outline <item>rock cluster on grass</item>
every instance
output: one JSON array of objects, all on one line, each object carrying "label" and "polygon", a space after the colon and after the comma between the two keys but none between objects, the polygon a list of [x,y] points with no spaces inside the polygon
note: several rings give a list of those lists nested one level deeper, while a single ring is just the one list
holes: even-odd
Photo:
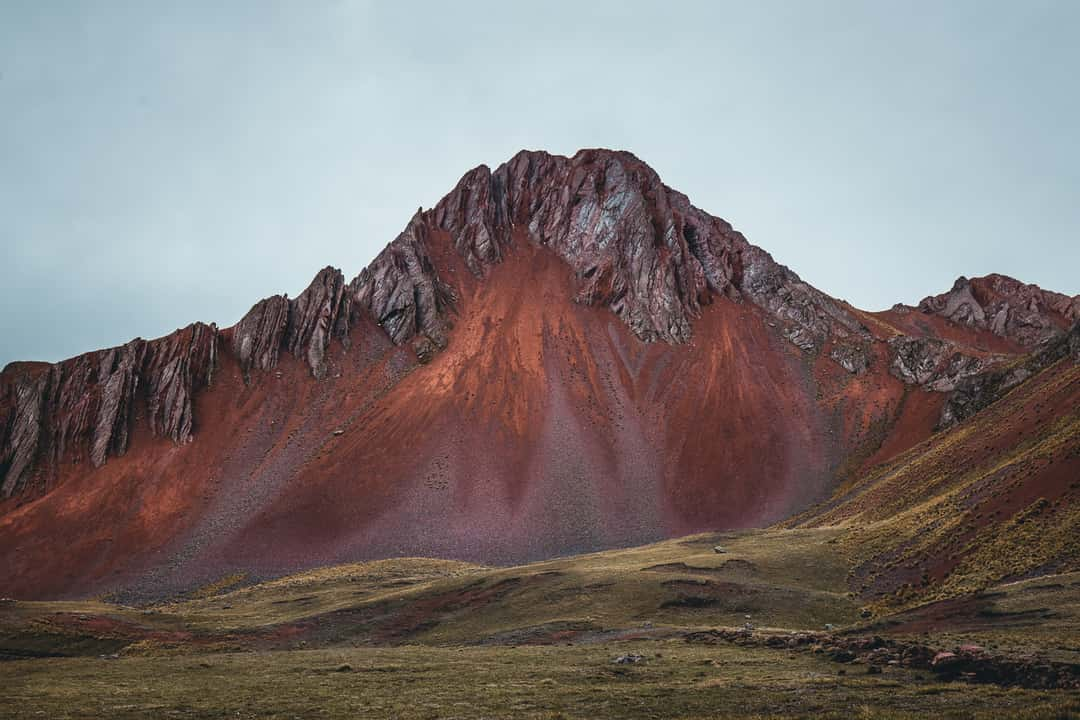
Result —
[{"label": "rock cluster on grass", "polygon": [[1080,666],[1070,663],[1053,662],[1029,656],[1010,657],[994,654],[977,645],[962,645],[950,651],[935,649],[923,644],[880,637],[850,637],[824,633],[796,632],[753,636],[735,629],[718,629],[689,633],[683,637],[689,642],[712,643],[722,642],[790,650],[801,650],[827,656],[833,661],[844,664],[857,663],[882,668],[891,666],[930,671],[941,679],[1040,689],[1080,689]]}]

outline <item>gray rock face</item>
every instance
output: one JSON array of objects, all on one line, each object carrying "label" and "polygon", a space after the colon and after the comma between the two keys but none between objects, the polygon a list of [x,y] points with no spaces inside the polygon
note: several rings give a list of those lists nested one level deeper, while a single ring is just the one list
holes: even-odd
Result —
[{"label": "gray rock face", "polygon": [[1024,347],[1030,348],[1063,333],[1068,326],[1080,318],[1080,296],[1072,297],[1044,290],[1035,285],[1025,284],[1006,276],[994,274],[980,278],[968,279],[960,276],[949,292],[923,299],[917,308],[924,313],[940,315],[962,325],[990,331],[997,335],[1011,340]]},{"label": "gray rock face", "polygon": [[1080,363],[1080,322],[1076,322],[1068,333],[1056,337],[1045,343],[1022,362],[1003,368],[976,374],[960,379],[944,403],[938,425],[939,429],[949,428],[970,417],[1002,397],[1010,390],[1044,369],[1068,357],[1075,363]]},{"label": "gray rock face", "polygon": [[830,357],[850,373],[855,374],[861,374],[867,371],[870,367],[873,355],[869,343],[838,343],[830,350]]},{"label": "gray rock face", "polygon": [[48,382],[48,374],[33,375],[27,372],[15,372],[11,382],[0,386],[4,402],[3,407],[8,411],[0,414],[4,430],[4,442],[0,449],[0,478],[0,494],[8,498],[23,486],[26,476],[36,457],[41,430],[41,416],[43,412],[44,387]]},{"label": "gray rock face", "polygon": [[7,498],[25,486],[38,464],[53,469],[62,461],[87,457],[96,467],[104,463],[109,455],[122,455],[127,449],[136,400],[144,399],[148,412],[147,423],[153,433],[182,444],[192,438],[194,426],[193,395],[212,382],[217,353],[218,331],[215,326],[196,323],[170,335],[151,341],[137,339],[119,347],[85,354],[60,363],[4,372],[0,385],[0,492]]},{"label": "gray rock face", "polygon": [[893,359],[890,369],[893,375],[908,384],[920,385],[931,380],[945,353],[945,342],[938,340],[900,336],[891,339],[889,343]]},{"label": "gray rock face", "polygon": [[289,302],[286,296],[277,295],[262,300],[255,305],[233,329],[231,348],[233,353],[238,360],[245,375],[253,368],[268,370],[276,366],[289,318]]},{"label": "gray rock face", "polygon": [[366,268],[349,284],[347,294],[354,312],[367,312],[397,345],[409,343],[423,362],[435,351],[446,346],[448,328],[447,315],[456,301],[456,295],[452,288],[441,280],[430,257],[427,245],[429,229],[419,211],[399,236]]},{"label": "gray rock face", "polygon": [[960,324],[986,328],[986,314],[982,307],[972,294],[970,283],[966,277],[959,277],[952,288],[948,293],[923,299],[919,305],[919,309],[925,312],[938,314]]},{"label": "gray rock face", "polygon": [[218,331],[216,326],[196,323],[185,330],[144,345],[144,360],[141,376],[146,385],[150,428],[155,435],[172,439],[176,443],[186,442],[192,438],[194,423],[194,394],[211,383],[217,360]]},{"label": "gray rock face", "polygon": [[318,273],[311,283],[297,298],[290,300],[284,295],[272,296],[257,303],[233,329],[231,348],[248,380],[251,369],[268,370],[276,366],[282,349],[286,349],[309,366],[314,377],[322,378],[326,371],[326,355],[332,338],[337,338],[347,347],[349,340],[351,298],[347,292],[341,271],[327,266]]},{"label": "gray rock face", "polygon": [[128,445],[129,423],[131,413],[130,404],[139,385],[142,349],[140,341],[134,341],[124,346],[105,351],[98,366],[98,383],[102,388],[90,449],[90,459],[95,466],[99,467],[105,462],[107,455],[122,455]]},{"label": "gray rock face", "polygon": [[[421,361],[429,359],[434,352],[446,346],[448,338],[448,315],[457,299],[454,290],[440,279],[428,250],[429,225],[419,211],[402,233],[346,286],[341,271],[328,266],[319,272],[309,286],[294,301],[282,296],[274,296],[257,303],[233,330],[232,347],[246,374],[253,368],[268,370],[276,366],[281,350],[285,349],[308,364],[315,379],[324,377],[330,342],[336,339],[348,350],[351,329],[365,312],[381,327],[396,345],[409,344]],[[479,241],[486,253],[493,251]]]},{"label": "gray rock face", "polygon": [[953,343],[935,338],[921,338],[898,336],[888,341],[892,358],[889,372],[907,384],[919,385],[928,390],[940,392],[951,391],[962,378],[982,371],[990,361],[962,354]]},{"label": "gray rock face", "polygon": [[767,252],[753,246],[726,222],[694,208],[685,196],[665,186],[653,170],[629,153],[586,149],[569,159],[540,152],[522,152],[492,173],[484,165],[467,174],[451,194],[425,215],[435,226],[450,233],[467,266],[477,275],[501,258],[512,240],[514,227],[525,229],[532,241],[550,247],[574,269],[580,282],[575,299],[583,304],[608,306],[644,341],[686,342],[691,336],[691,321],[713,294],[752,301],[783,322],[783,335],[803,350],[816,350],[830,334],[868,336],[868,331],[835,301],[800,281],[796,274],[774,262]]},{"label": "gray rock face", "polygon": [[332,336],[348,344],[350,301],[345,291],[344,279],[340,270],[328,267],[320,271],[310,285],[290,304],[285,339],[285,344],[293,355],[306,361],[314,377],[321,378],[326,374],[325,358]]}]

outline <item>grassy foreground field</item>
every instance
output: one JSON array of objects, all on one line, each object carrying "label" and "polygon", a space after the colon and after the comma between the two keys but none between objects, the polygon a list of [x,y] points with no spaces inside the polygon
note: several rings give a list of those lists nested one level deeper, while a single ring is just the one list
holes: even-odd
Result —
[{"label": "grassy foreground field", "polygon": [[[566,646],[432,647],[416,646],[231,653],[200,656],[126,657],[111,662],[90,658],[21,661],[5,665],[4,715],[11,717],[82,718],[86,717],[271,718],[347,717],[360,718],[689,718],[797,716],[849,718],[854,717],[1059,718],[1080,712],[1080,699],[1074,694],[936,682],[904,670],[867,676],[865,668],[847,669],[813,654],[790,655],[767,649],[701,646],[674,639]],[[632,652],[645,658],[634,665],[612,665],[611,658]]]},{"label": "grassy foreground field", "polygon": [[[490,568],[451,561],[400,559],[333,567],[245,587],[243,578],[229,578],[190,597],[141,608],[102,602],[3,602],[0,611],[0,717],[417,718],[1015,717],[1062,718],[1080,715],[1080,691],[1042,685],[1044,665],[1068,676],[1080,657],[1077,615],[1080,580],[1075,574],[1012,584],[947,605],[928,605],[893,616],[877,616],[850,591],[852,559],[844,555],[844,528],[718,533],[510,568]],[[985,656],[1021,658],[1025,671],[1009,682],[984,681],[985,658],[946,674],[917,658],[973,642],[981,643]]]}]

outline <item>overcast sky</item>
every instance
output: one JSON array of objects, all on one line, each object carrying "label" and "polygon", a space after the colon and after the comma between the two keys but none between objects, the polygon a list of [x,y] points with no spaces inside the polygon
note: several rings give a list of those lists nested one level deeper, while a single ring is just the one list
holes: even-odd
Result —
[{"label": "overcast sky", "polygon": [[156,337],[197,319],[231,325],[258,299],[281,291],[295,295],[328,263],[353,276],[401,230],[418,205],[432,206],[471,166],[497,166],[522,147],[569,154],[585,146],[632,150],[699,207],[725,218],[816,287],[871,310],[946,290],[957,276],[1002,272],[1070,294],[1080,293],[1080,2],[709,2],[434,3],[292,2],[2,2],[0,6],[0,366],[13,359],[54,360],[139,337]]}]

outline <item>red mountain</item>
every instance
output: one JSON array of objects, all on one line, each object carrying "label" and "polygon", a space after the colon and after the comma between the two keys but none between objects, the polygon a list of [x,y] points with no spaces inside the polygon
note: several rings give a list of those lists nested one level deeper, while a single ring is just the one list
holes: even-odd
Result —
[{"label": "red mountain", "polygon": [[0,376],[0,571],[6,594],[24,598],[112,592],[161,596],[241,572],[257,577],[341,561],[400,555],[442,556],[501,563],[636,543],[708,529],[759,526],[783,520],[829,497],[843,483],[978,412],[1019,381],[1015,369],[1039,357],[1079,359],[1080,301],[1000,276],[959,280],[949,293],[880,313],[863,312],[806,284],[725,222],[698,209],[629,153],[587,149],[570,158],[523,151],[497,169],[474,168],[432,209],[418,212],[394,241],[348,284],[339,270],[324,268],[298,298],[265,298],[231,329],[196,323],[158,340],[141,340],[56,363],[11,363]]}]

